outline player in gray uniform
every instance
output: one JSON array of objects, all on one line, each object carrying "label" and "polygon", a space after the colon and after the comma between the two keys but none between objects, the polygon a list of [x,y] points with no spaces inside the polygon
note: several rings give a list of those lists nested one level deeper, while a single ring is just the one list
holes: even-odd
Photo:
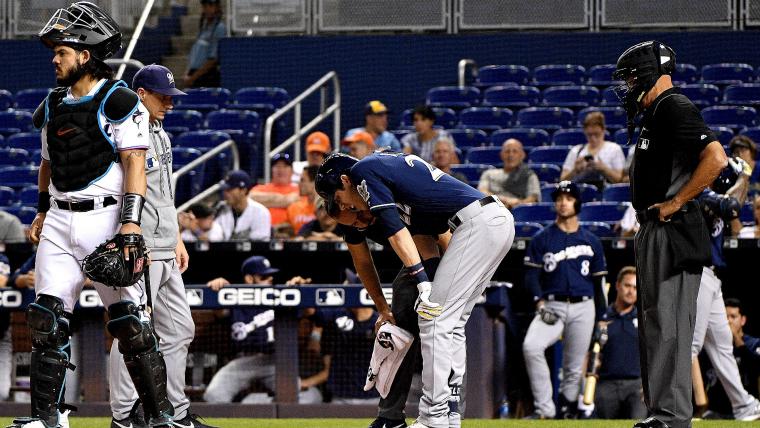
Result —
[{"label": "player in gray uniform", "polygon": [[[152,64],[143,68],[134,76],[132,86],[149,112],[149,127],[150,145],[146,154],[147,193],[142,223],[146,245],[151,251],[151,263],[149,267],[151,300],[153,304],[153,320],[167,367],[167,391],[169,400],[174,407],[174,425],[178,427],[207,427],[188,411],[189,401],[184,391],[188,348],[194,336],[195,327],[185,295],[185,289],[181,274],[187,269],[189,258],[183,242],[179,237],[179,229],[172,185],[172,154],[170,141],[161,124],[166,112],[172,109],[172,97],[186,94],[176,88],[173,76],[169,69],[160,65]],[[144,426],[144,422],[136,413],[138,396],[118,351],[118,340],[114,340],[111,350],[109,367],[110,397],[113,416],[111,427],[115,428]]]}]

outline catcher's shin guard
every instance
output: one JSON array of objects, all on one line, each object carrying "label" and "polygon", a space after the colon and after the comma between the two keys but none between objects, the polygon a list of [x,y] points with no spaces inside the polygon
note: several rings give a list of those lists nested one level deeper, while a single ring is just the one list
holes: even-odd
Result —
[{"label": "catcher's shin guard", "polygon": [[143,404],[145,413],[149,419],[151,426],[158,426],[162,420],[170,421],[173,414],[173,407],[167,396],[167,377],[166,368],[162,353],[158,350],[158,339],[148,321],[140,319],[140,308],[132,302],[126,301],[121,301],[110,306],[108,310],[111,319],[107,325],[109,332],[115,337],[119,339],[119,350],[122,354],[128,371]]},{"label": "catcher's shin guard", "polygon": [[31,330],[32,345],[30,376],[32,417],[40,419],[46,425],[50,427],[57,427],[59,416],[59,409],[62,410],[62,400],[65,382],[66,368],[75,369],[69,361],[70,355],[70,329],[68,320],[61,300],[53,296],[42,294],[27,308],[27,322]]}]

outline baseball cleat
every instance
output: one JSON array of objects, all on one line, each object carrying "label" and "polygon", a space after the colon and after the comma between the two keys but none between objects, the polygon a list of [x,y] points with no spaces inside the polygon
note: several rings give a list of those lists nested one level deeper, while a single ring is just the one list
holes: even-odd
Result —
[{"label": "baseball cleat", "polygon": [[750,412],[736,417],[737,420],[744,421],[755,421],[760,420],[760,403],[756,399],[755,403]]},{"label": "baseball cleat", "polygon": [[390,419],[382,417],[377,417],[367,428],[403,428],[408,427],[404,419]]},{"label": "baseball cleat", "polygon": [[650,417],[641,421],[640,421],[633,425],[633,428],[670,428],[667,424],[659,420],[654,417]]},{"label": "baseball cleat", "polygon": [[41,419],[32,417],[23,417],[14,419],[11,425],[8,425],[7,428],[69,428],[68,416],[71,411],[67,410],[62,413],[59,413],[58,423],[54,426],[50,426],[45,423]]},{"label": "baseball cleat", "polygon": [[184,418],[178,420],[174,420],[171,426],[177,428],[217,428],[199,421],[203,419],[197,414],[192,414],[188,412]]},{"label": "baseball cleat", "polygon": [[129,415],[125,418],[120,420],[112,417],[110,428],[148,428],[142,411],[141,401],[138,399],[135,403],[130,411]]},{"label": "baseball cleat", "polygon": [[414,420],[416,421],[411,425],[410,424],[409,428],[431,428],[429,427],[418,420]]},{"label": "baseball cleat", "polygon": [[536,411],[533,412],[533,413],[522,418],[522,419],[533,420],[541,420],[552,419],[554,418],[547,417]]}]

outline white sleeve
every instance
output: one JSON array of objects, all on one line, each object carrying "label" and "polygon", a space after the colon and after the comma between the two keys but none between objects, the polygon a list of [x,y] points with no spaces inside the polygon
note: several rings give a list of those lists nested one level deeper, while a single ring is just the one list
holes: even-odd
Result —
[{"label": "white sleeve", "polygon": [[254,224],[251,226],[250,239],[255,241],[268,240],[271,238],[271,215],[268,209],[263,205],[249,198],[249,203],[252,203],[255,209]]},{"label": "white sleeve", "polygon": [[225,240],[224,235],[223,228],[219,222],[221,220],[218,218],[213,221],[212,227],[208,233],[208,238],[210,242],[219,242]]},{"label": "white sleeve", "polygon": [[576,161],[582,148],[582,145],[576,145],[569,151],[567,156],[562,167],[563,171],[573,171],[574,167]]},{"label": "white sleeve", "polygon": [[113,130],[113,137],[117,150],[122,151],[136,149],[148,149],[150,145],[149,118],[149,113],[143,104],[139,103],[136,110],[126,119],[119,123],[111,123]]},{"label": "white sleeve", "polygon": [[41,129],[40,133],[41,141],[41,155],[42,159],[49,160],[49,156],[47,142],[47,126],[45,126]]},{"label": "white sleeve", "polygon": [[606,144],[609,144],[611,148],[610,152],[609,167],[615,170],[622,170],[625,165],[625,156],[621,147],[617,144],[613,142],[606,142]]},{"label": "white sleeve", "polygon": [[638,222],[636,218],[636,212],[633,206],[629,206],[625,212],[623,217],[620,222],[621,229],[626,232],[635,231],[639,230],[639,226]]}]

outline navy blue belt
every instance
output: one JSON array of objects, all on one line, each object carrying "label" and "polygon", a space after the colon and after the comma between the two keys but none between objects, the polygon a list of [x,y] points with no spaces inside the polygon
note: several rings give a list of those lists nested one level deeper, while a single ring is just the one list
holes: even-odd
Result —
[{"label": "navy blue belt", "polygon": [[[60,209],[76,212],[84,212],[91,211],[95,209],[95,201],[94,199],[79,201],[67,201],[59,200],[55,199],[56,206]],[[112,196],[108,196],[103,198],[102,208],[108,206],[115,205],[119,202]]]},{"label": "navy blue belt", "polygon": [[[462,221],[456,214],[448,220],[448,224],[452,233],[461,225]],[[476,201],[483,207],[489,204],[496,202],[496,198],[493,196],[486,196]]]}]

